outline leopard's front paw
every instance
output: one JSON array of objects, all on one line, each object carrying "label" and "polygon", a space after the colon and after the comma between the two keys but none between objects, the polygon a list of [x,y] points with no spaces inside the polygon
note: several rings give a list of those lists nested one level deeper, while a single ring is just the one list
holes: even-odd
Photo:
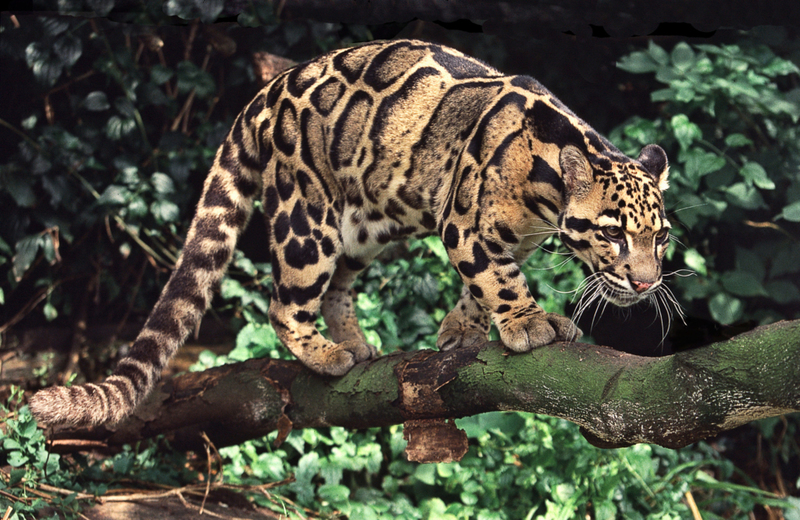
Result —
[{"label": "leopard's front paw", "polygon": [[488,333],[477,327],[452,327],[445,329],[440,329],[437,342],[437,349],[445,351],[463,347],[470,347],[486,343],[488,340]]},{"label": "leopard's front paw", "polygon": [[310,359],[301,360],[311,369],[320,374],[336,376],[340,376],[346,374],[355,364],[372,358],[377,357],[377,349],[372,345],[359,340],[349,340],[339,343],[331,343],[320,355],[310,356]]},{"label": "leopard's front paw", "polygon": [[524,320],[508,323],[500,330],[501,339],[508,349],[518,352],[526,352],[538,347],[558,341],[573,341],[579,339],[583,333],[571,320],[555,313],[539,313]]}]

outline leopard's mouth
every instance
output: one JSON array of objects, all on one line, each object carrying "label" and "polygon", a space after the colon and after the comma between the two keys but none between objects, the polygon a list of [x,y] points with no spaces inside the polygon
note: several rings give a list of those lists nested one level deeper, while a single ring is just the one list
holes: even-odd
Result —
[{"label": "leopard's mouth", "polygon": [[603,284],[600,292],[602,297],[608,301],[619,307],[628,307],[648,299],[651,294],[656,291],[660,283],[656,283],[650,288],[642,293],[638,293],[627,287],[620,287],[619,282],[604,275],[603,279]]}]

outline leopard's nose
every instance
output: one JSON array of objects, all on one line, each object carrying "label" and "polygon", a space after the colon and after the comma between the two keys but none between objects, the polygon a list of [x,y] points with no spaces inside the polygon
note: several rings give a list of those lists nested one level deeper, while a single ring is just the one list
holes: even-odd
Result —
[{"label": "leopard's nose", "polygon": [[630,278],[630,282],[632,286],[637,293],[641,293],[644,292],[654,285],[652,282],[646,282],[638,281]]}]

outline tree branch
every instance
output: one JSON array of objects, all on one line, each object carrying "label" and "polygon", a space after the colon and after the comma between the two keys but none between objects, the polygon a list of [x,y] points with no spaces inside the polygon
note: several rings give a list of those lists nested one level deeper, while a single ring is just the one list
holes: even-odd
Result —
[{"label": "tree branch", "polygon": [[[62,429],[54,432],[54,450],[67,451],[92,440],[115,446],[164,433],[175,448],[202,449],[201,432],[205,432],[217,447],[239,443],[278,430],[280,440],[292,429],[338,425],[353,429],[404,423],[415,432],[430,431],[438,439],[443,430],[457,430],[445,420],[496,410],[518,410],[560,417],[579,424],[585,437],[598,447],[617,447],[647,442],[675,449],[757,419],[800,411],[800,320],[765,326],[723,342],[662,358],[644,358],[601,347],[578,343],[557,343],[523,354],[512,354],[497,343],[445,352],[430,351],[400,352],[359,364],[343,377],[333,378],[314,375],[297,362],[259,359],[189,374],[164,382],[135,415],[114,428],[99,428],[91,431]],[[451,460],[460,456],[437,454],[413,460]]]}]

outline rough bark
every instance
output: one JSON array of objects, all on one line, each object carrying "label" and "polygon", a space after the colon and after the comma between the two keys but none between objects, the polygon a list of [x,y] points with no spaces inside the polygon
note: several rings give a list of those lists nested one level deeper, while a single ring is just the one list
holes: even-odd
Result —
[{"label": "rough bark", "polygon": [[[800,320],[770,325],[709,346],[660,358],[644,358],[601,347],[578,343],[557,343],[523,354],[512,354],[497,343],[445,352],[429,351],[401,352],[359,364],[342,378],[319,377],[293,361],[252,360],[166,380],[134,416],[115,427],[90,431],[62,430],[54,432],[54,449],[67,450],[94,445],[118,445],[164,433],[175,448],[201,449],[201,432],[205,432],[217,447],[239,443],[278,429],[281,438],[293,429],[337,425],[352,429],[406,423],[415,443],[430,444],[441,436],[458,437],[450,419],[496,410],[519,410],[560,417],[579,424],[588,441],[599,447],[616,447],[649,442],[675,449],[757,419],[800,411]],[[463,448],[457,439],[452,447],[435,446],[433,455],[422,453],[417,460],[453,460]]]}]

